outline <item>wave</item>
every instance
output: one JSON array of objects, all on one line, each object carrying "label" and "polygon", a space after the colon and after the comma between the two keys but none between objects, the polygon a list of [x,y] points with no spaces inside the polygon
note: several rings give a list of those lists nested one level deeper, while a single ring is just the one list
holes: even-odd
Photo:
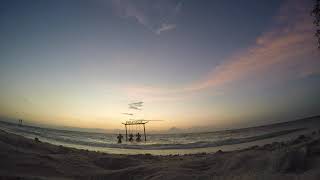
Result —
[{"label": "wave", "polygon": [[[218,132],[195,133],[185,134],[153,134],[149,135],[149,141],[145,143],[144,142],[138,143],[133,142],[133,143],[124,142],[123,144],[117,144],[115,141],[117,135],[115,134],[94,133],[84,132],[70,131],[51,129],[29,126],[20,126],[8,123],[0,123],[0,128],[30,138],[39,137],[50,143],[59,144],[68,144],[72,146],[79,146],[105,148],[137,149],[152,150],[179,149],[189,149],[213,147],[238,144],[250,142],[272,138],[311,128],[308,126],[299,124],[299,126],[285,124],[285,126],[281,127],[270,126],[269,128],[265,127],[261,129],[261,127],[241,130],[229,130]],[[311,124],[313,128],[315,123]]]},{"label": "wave", "polygon": [[71,139],[60,137],[47,137],[47,138],[60,142],[64,142],[64,143],[80,145],[87,146],[99,147],[108,148],[134,149],[154,150],[177,149],[192,149],[199,148],[216,147],[226,145],[231,145],[245,143],[250,142],[267,139],[284,135],[299,131],[305,130],[307,128],[298,128],[296,129],[286,130],[255,136],[243,138],[231,138],[222,140],[214,141],[200,141],[191,143],[187,143],[183,144],[182,143],[168,144],[146,144],[142,143],[118,144],[102,143],[86,141],[83,141],[75,139]]}]

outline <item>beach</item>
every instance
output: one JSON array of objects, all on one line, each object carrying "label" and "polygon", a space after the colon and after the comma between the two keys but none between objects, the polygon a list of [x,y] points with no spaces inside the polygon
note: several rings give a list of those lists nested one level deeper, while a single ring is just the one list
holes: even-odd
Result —
[{"label": "beach", "polygon": [[53,0],[49,1],[1,0],[0,17],[0,180],[12,179],[61,180],[77,179],[108,180],[320,180],[320,0],[211,1],[153,0]]},{"label": "beach", "polygon": [[244,149],[232,151],[219,151],[212,153],[186,154],[184,155],[165,155],[165,156],[146,154],[129,155],[119,154],[111,154],[71,148],[49,144],[38,139],[30,139],[1,130],[0,133],[0,175],[1,179],[315,179],[320,179],[320,131],[313,131],[308,134],[302,135],[293,140],[284,142],[276,142],[259,146],[254,146]]}]

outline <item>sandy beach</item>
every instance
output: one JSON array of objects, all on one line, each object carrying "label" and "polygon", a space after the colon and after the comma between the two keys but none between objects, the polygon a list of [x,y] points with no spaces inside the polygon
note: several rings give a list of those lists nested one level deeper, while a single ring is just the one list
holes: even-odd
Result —
[{"label": "sandy beach", "polygon": [[320,149],[319,132],[315,132],[301,136],[294,140],[286,142],[276,142],[262,146],[255,146],[241,150],[226,152],[219,151],[214,153],[204,154],[156,156],[148,154],[140,155],[123,155],[109,154],[76,149],[53,145],[37,140],[29,139],[0,130],[0,175],[1,179],[186,179],[284,179],[310,179],[315,180],[320,178]]},{"label": "sandy beach", "polygon": [[1,0],[0,13],[0,180],[12,179],[61,180],[71,179],[116,180],[320,180],[320,4],[320,0],[243,0],[239,1],[189,0],[6,0]]}]

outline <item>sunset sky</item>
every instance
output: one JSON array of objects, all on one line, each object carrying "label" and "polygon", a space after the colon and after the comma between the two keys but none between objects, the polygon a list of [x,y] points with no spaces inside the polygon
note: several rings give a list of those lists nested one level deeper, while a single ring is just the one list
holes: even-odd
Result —
[{"label": "sunset sky", "polygon": [[284,121],[320,114],[320,51],[317,47],[317,41],[314,35],[315,31],[310,14],[313,0],[269,0],[261,1],[251,0],[235,1],[209,0],[205,1],[189,0],[139,0],[135,1],[123,0],[27,0],[0,0],[0,116],[4,118],[21,118],[31,122],[48,125],[111,129],[122,128],[121,123],[131,117],[122,113],[133,113],[132,118],[160,119],[165,121],[149,124],[152,130],[164,130],[172,127],[183,128],[203,128],[238,127]]}]

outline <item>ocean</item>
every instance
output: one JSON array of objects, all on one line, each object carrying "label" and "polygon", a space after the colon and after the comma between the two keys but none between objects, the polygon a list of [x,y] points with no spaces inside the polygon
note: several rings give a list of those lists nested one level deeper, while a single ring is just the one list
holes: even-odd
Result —
[{"label": "ocean", "polygon": [[[17,124],[8,122],[0,121],[0,129],[29,138],[33,139],[36,137],[42,141],[58,145],[61,145],[75,148],[121,154],[146,154],[146,153],[162,155],[173,154],[185,154],[209,152],[214,152],[218,150],[234,150],[252,146],[255,145],[262,145],[268,143],[290,140],[302,134],[309,133],[320,130],[320,117],[313,117],[299,120],[256,127],[211,132],[193,133],[169,134],[148,134],[146,142],[142,141],[138,143],[136,142],[126,142],[124,137],[122,145],[117,143],[117,134],[98,133],[63,130],[37,127],[26,125],[21,126]],[[142,140],[144,140],[143,133],[142,135]]]}]

